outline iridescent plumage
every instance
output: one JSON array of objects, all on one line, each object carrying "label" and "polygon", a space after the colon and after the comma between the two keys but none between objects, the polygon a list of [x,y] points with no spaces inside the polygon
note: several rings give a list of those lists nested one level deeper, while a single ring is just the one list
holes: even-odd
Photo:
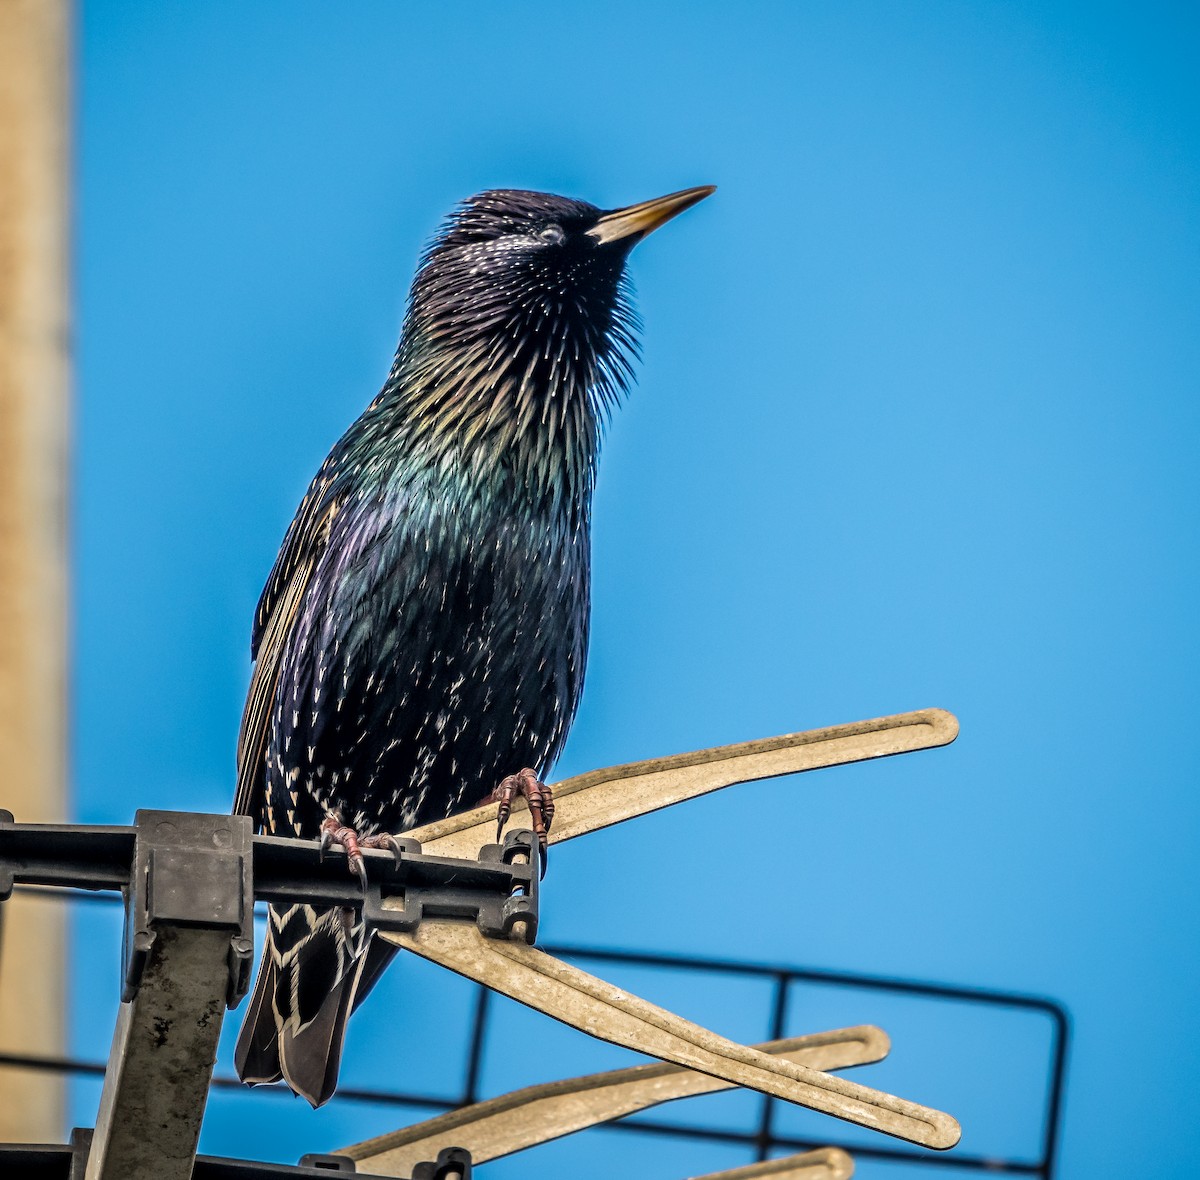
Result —
[{"label": "iridescent plumage", "polygon": [[[622,275],[629,247],[696,195],[645,227],[581,202],[539,193],[503,190],[479,194],[459,207],[428,250],[416,275],[395,363],[380,394],[333,448],[303,498],[260,600],[251,643],[255,663],[239,744],[238,810],[270,833],[313,838],[331,813],[363,835],[404,830],[479,803],[504,777],[525,766],[543,776],[561,751],[581,694],[587,649],[591,504],[602,426],[629,380],[635,329]],[[356,926],[353,911],[273,908],[259,978],[238,1046],[238,1070],[246,1081],[284,1080],[316,1106],[334,1092],[345,1021],[388,957]]]}]

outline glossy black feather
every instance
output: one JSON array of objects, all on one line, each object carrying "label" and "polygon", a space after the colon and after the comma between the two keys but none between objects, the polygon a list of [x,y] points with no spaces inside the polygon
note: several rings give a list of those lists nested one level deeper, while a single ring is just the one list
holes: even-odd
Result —
[{"label": "glossy black feather", "polygon": [[[601,213],[586,203],[536,193],[497,191],[471,199],[452,217],[426,255],[414,284],[399,349],[385,388],[335,446],[304,497],[261,598],[252,643],[255,665],[239,746],[238,811],[252,815],[268,832],[312,838],[332,810],[361,834],[398,832],[478,803],[506,776],[527,765],[544,775],[561,750],[581,694],[587,649],[591,499],[602,425],[629,376],[634,327],[622,279],[627,243],[600,245],[586,233]],[[285,1080],[317,1105],[333,1093],[344,1027],[364,965],[366,941],[349,914],[298,907],[273,913],[256,992],[238,1046],[238,1070],[247,1081]]]}]

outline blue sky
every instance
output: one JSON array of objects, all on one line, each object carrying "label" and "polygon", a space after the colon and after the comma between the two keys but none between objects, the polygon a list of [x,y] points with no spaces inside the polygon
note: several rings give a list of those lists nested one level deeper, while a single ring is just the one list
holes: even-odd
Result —
[{"label": "blue sky", "polygon": [[[454,202],[486,186],[540,187],[612,206],[707,182],[720,192],[637,249],[631,264],[646,332],[638,385],[609,432],[596,504],[593,638],[585,703],[558,773],[936,704],[959,715],[963,735],[951,749],[733,790],[563,847],[547,880],[545,935],[559,941],[735,956],[1024,990],[1063,999],[1075,1019],[1060,1175],[1069,1180],[1111,1173],[1133,1148],[1163,1176],[1191,1175],[1200,1158],[1195,1071],[1197,947],[1197,465],[1200,275],[1197,19],[1187,4],[877,3],[348,5],[96,0],[79,11],[77,92],[74,797],[82,821],[127,823],[136,807],[228,808],[253,606],[291,513],[324,452],[376,391],[388,368],[416,255]],[[844,1021],[884,1023],[897,1043],[886,1081],[918,1101],[964,1102],[964,1150],[1022,1150],[1033,1095],[1014,1053],[1025,1032],[957,1029],[951,1014],[923,1014],[905,1047],[883,1013],[858,1007]],[[348,1075],[422,1088],[421,1036],[455,1023],[456,986],[405,963],[350,1047]],[[313,1116],[279,1099],[247,1096],[217,1102],[206,1149],[284,1159],[384,1130],[397,1116],[356,1109]],[[117,954],[99,917],[80,918],[75,1048],[106,1052]],[[485,1078],[494,1088],[628,1060],[505,1008],[516,1037],[557,1047],[541,1061]],[[646,979],[646,994],[733,1036],[766,1035],[736,1019],[737,998]],[[609,1134],[546,1157],[584,1177],[611,1175],[629,1139]],[[709,1148],[654,1163],[664,1180],[742,1160]],[[75,1121],[91,1121],[93,1090],[80,1088]],[[864,1160],[861,1177],[898,1174]]]}]

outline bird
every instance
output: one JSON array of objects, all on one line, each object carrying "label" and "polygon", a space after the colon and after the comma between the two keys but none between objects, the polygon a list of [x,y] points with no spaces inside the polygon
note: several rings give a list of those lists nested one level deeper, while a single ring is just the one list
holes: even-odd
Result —
[{"label": "bird", "polygon": [[[604,426],[631,386],[640,330],[625,270],[629,252],[646,235],[715,191],[704,185],[613,210],[554,194],[512,189],[485,190],[456,206],[424,252],[412,285],[393,363],[380,392],[336,443],[310,483],[286,534],[257,606],[250,640],[253,668],[239,735],[234,813],[251,816],[257,831],[339,845],[362,876],[362,847],[395,847],[394,835],[495,798],[501,824],[514,795],[525,794],[543,847],[554,804],[542,781],[563,748],[583,687],[589,631],[592,499]],[[272,905],[257,982],[234,1052],[238,1074],[249,1085],[282,1081],[316,1108],[335,1093],[347,1019],[378,978],[395,949],[370,935],[352,908]]]}]

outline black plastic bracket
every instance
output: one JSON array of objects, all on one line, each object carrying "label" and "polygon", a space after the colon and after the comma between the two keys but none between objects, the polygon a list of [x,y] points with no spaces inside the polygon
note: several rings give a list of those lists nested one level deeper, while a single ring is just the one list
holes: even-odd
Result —
[{"label": "black plastic bracket", "polygon": [[356,1163],[351,1157],[343,1155],[314,1153],[308,1153],[301,1157],[298,1163],[298,1167],[333,1173],[356,1174]]},{"label": "black plastic bracket", "polygon": [[[297,1166],[197,1155],[192,1180],[318,1180],[338,1174],[355,1174],[362,1180],[373,1180],[369,1174],[357,1173],[354,1161],[350,1157],[312,1154],[302,1157]],[[93,1136],[92,1130],[76,1128],[72,1133],[70,1143],[63,1145],[0,1144],[0,1175],[16,1177],[30,1175],[46,1180],[84,1180]],[[472,1180],[472,1166],[470,1154],[460,1147],[442,1150],[435,1162],[417,1164],[411,1180]]]},{"label": "black plastic bracket", "polygon": [[126,922],[123,953],[124,972],[122,1002],[131,1001],[136,994],[160,928],[166,924],[230,931],[227,1006],[235,1007],[247,990],[253,959],[252,829],[249,817],[141,810],[136,813],[133,859],[126,896]]},{"label": "black plastic bracket", "polygon": [[453,918],[474,921],[485,936],[496,938],[520,937],[532,945],[537,933],[541,850],[532,832],[525,830],[508,832],[502,845],[484,845],[475,861],[423,855],[418,841],[399,837],[399,856],[383,850],[363,850],[368,879],[365,891],[348,869],[344,855],[335,852],[322,857],[316,842],[263,836],[254,838],[254,871],[256,899],[281,904],[298,902],[360,909],[367,924],[376,929],[411,933],[426,918]]},{"label": "black plastic bracket", "polygon": [[368,882],[364,891],[340,852],[322,856],[316,841],[252,835],[248,817],[140,810],[132,827],[15,824],[11,813],[0,810],[0,902],[11,894],[15,883],[123,892],[127,910],[122,998],[128,1002],[136,992],[160,928],[170,924],[230,931],[228,1005],[235,1008],[248,990],[253,951],[253,899],[271,903],[345,907],[361,911],[368,926],[382,930],[412,932],[426,919],[445,918],[473,921],[485,936],[535,942],[538,926],[541,855],[537,840],[528,829],[508,832],[502,844],[485,845],[474,861],[423,855],[418,842],[400,837],[398,858],[388,851],[364,850]]},{"label": "black plastic bracket", "polygon": [[[363,918],[369,926],[382,930],[412,932],[426,919],[443,918],[472,920],[487,938],[509,938],[517,934],[530,945],[535,941],[538,926],[539,844],[530,830],[509,832],[502,845],[484,845],[475,863],[421,856],[416,841],[404,842],[416,846],[413,852],[402,854],[394,877],[369,878],[363,901]],[[464,862],[472,867],[464,871]]]},{"label": "black plastic bracket", "polygon": [[466,1150],[454,1147],[443,1149],[439,1154],[436,1161],[417,1164],[412,1173],[412,1180],[471,1180],[472,1174],[471,1156]]}]

